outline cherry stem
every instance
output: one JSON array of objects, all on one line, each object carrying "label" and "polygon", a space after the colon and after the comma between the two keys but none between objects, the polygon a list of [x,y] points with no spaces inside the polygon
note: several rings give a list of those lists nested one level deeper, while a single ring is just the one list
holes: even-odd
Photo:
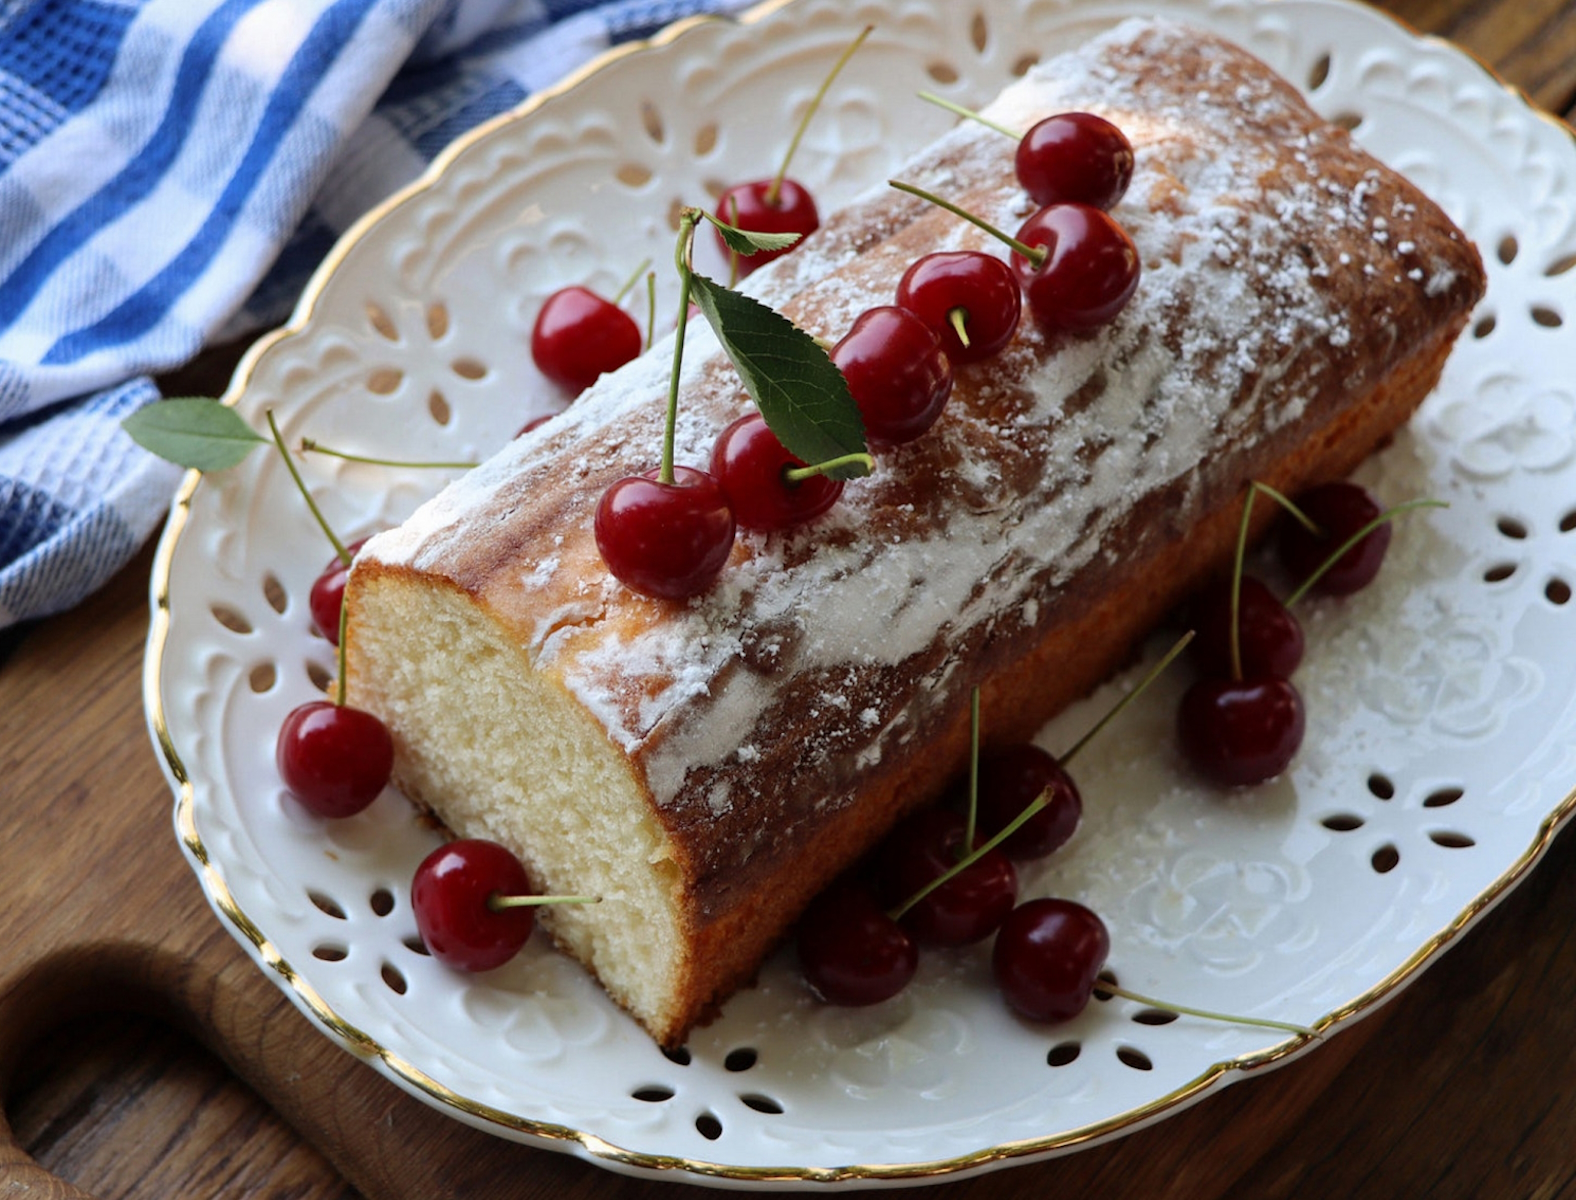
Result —
[{"label": "cherry stem", "polygon": [[1013,834],[1036,813],[1045,807],[1051,799],[1052,791],[1048,788],[1032,801],[1001,831],[961,859],[948,870],[931,881],[886,915],[896,922],[913,907],[932,892],[971,866],[986,854],[997,847]]},{"label": "cherry stem", "polygon": [[618,306],[639,280],[642,274],[646,272],[651,265],[651,260],[648,258],[643,260],[633,273],[625,282],[613,298],[612,303]]},{"label": "cherry stem", "polygon": [[917,94],[919,98],[969,120],[973,121],[1012,139],[1019,140],[1019,134],[963,106],[931,92],[922,91]]},{"label": "cherry stem", "polygon": [[1398,505],[1382,512],[1346,539],[1285,601],[1285,606],[1289,608],[1304,596],[1336,562],[1363,539],[1380,526],[1406,512],[1424,508],[1444,508],[1449,506],[1445,502],[1431,499],[1419,499]]},{"label": "cherry stem", "polygon": [[779,204],[782,183],[786,177],[792,159],[811,121],[836,77],[874,29],[874,25],[866,25],[843,52],[823,81],[800,122],[788,147],[779,169],[764,197],[766,203],[774,208]]},{"label": "cherry stem", "polygon": [[592,904],[601,902],[601,897],[587,896],[540,896],[508,895],[493,893],[488,896],[486,903],[490,911],[499,912],[514,908],[539,906],[553,904]]},{"label": "cherry stem", "polygon": [[1325,535],[1321,527],[1296,504],[1277,489],[1258,481],[1252,481],[1251,487],[1267,495],[1277,503],[1312,535],[1321,538]]},{"label": "cherry stem", "polygon": [[1250,481],[1239,525],[1239,533],[1235,550],[1229,604],[1229,622],[1228,635],[1229,657],[1233,681],[1240,682],[1243,678],[1239,628],[1240,622],[1240,593],[1251,514],[1255,498],[1263,487],[1257,481]]},{"label": "cherry stem", "polygon": [[948,310],[948,320],[962,345],[967,349],[971,345],[967,330],[968,310],[961,305]]},{"label": "cherry stem", "polygon": [[342,594],[338,623],[337,666],[336,707],[344,707],[346,703],[347,678],[346,678],[348,607],[344,593]]},{"label": "cherry stem", "polygon": [[298,451],[304,454],[313,452],[347,461],[379,466],[402,468],[439,469],[469,469],[479,465],[473,461],[428,461],[388,459],[358,455],[323,446],[314,439],[302,437]]},{"label": "cherry stem", "polygon": [[700,210],[688,207],[681,211],[675,260],[680,280],[680,295],[668,400],[668,407],[659,475],[659,482],[671,486],[675,481],[673,457],[674,453],[679,385],[686,334],[691,291],[692,269],[689,263],[689,252],[693,241],[694,231],[701,217]]},{"label": "cherry stem", "polygon": [[970,710],[970,753],[968,799],[964,838],[959,848],[960,859],[975,840],[977,820],[979,751],[980,747],[980,690],[977,686],[971,691]]},{"label": "cherry stem", "polygon": [[1095,986],[1098,990],[1158,1009],[1220,1022],[1269,1028],[1293,1033],[1306,1037],[1318,1037],[1317,1030],[1294,1023],[1222,1013],[1182,1005],[1156,999],[1131,990],[1101,978]]},{"label": "cherry stem", "polygon": [[889,180],[889,186],[927,201],[969,222],[1004,243],[1016,253],[1027,260],[1037,269],[1043,265],[1049,254],[1044,247],[1032,247],[1009,235],[975,215],[950,202],[924,190],[901,181]]},{"label": "cherry stem", "polygon": [[867,453],[851,453],[816,464],[799,467],[785,467],[783,473],[783,481],[791,486],[818,475],[823,475],[845,466],[854,465],[862,465],[868,473],[874,469],[874,458]]},{"label": "cherry stem", "polygon": [[648,316],[645,346],[646,350],[650,350],[654,342],[654,334],[656,310],[656,274],[654,270],[647,273],[646,282]]},{"label": "cherry stem", "polygon": [[296,467],[279,431],[272,410],[264,412],[272,437],[299,491],[320,527],[331,543],[342,564],[348,567],[351,563],[352,556],[335,534],[314,501]]},{"label": "cherry stem", "polygon": [[1059,757],[1059,762],[1065,767],[1093,738],[1142,695],[1183,651],[1195,636],[1195,632],[1191,630],[1182,635],[1157,664],[1151,669],[1134,689],[1117,703],[1064,754]]}]

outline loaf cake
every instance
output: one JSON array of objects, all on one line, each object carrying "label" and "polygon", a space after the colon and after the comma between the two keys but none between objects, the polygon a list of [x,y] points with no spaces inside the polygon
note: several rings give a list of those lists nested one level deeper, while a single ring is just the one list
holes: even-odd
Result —
[{"label": "loaf cake", "polygon": [[[969,691],[980,686],[988,731],[1020,739],[1111,672],[1177,600],[1229,558],[1248,480],[1290,491],[1346,474],[1407,418],[1433,385],[1484,284],[1478,253],[1429,200],[1315,115],[1289,85],[1231,43],[1169,23],[1130,22],[1012,84],[986,115],[1019,130],[1056,111],[1092,110],[1123,128],[1136,150],[1135,178],[1115,212],[1143,256],[1137,296],[1109,327],[1069,335],[1025,323],[1000,357],[958,369],[950,406],[925,437],[889,452],[817,522],[789,533],[741,534],[715,588],[684,603],[640,597],[610,577],[593,543],[592,512],[609,482],[656,465],[671,357],[662,347],[598,382],[559,418],[518,439],[360,553],[347,592],[350,700],[386,719],[397,747],[396,783],[458,835],[493,838],[516,850],[545,891],[600,895],[603,903],[544,910],[543,924],[660,1043],[673,1045],[751,975],[807,902],[908,811],[931,800],[967,758]],[[748,285],[814,335],[835,342],[863,309],[888,302],[906,265],[931,250],[1001,248],[978,230],[921,201],[884,189],[860,199]],[[1013,143],[967,122],[900,169],[900,174],[1011,230],[1034,209],[1012,176]],[[689,325],[675,461],[704,466],[716,435],[750,403],[708,329]]]}]

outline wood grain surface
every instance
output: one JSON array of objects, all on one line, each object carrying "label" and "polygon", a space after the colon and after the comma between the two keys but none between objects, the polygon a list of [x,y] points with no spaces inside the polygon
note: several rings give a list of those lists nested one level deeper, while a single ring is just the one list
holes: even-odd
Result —
[{"label": "wood grain surface", "polygon": [[[175,844],[169,796],[144,730],[139,689],[150,553],[146,551],[105,590],[68,615],[0,634],[0,1014],[0,1199],[286,1197],[302,1200],[680,1196],[680,1185],[636,1181],[477,1133],[410,1099],[314,1031],[247,959],[212,914]],[[1101,1148],[932,1190],[938,1198],[1075,1196],[1187,1200],[1220,1197],[1576,1197],[1576,927],[1576,835],[1567,833],[1522,886],[1398,998],[1300,1061],[1229,1089],[1180,1115]],[[1395,0],[1384,6],[1414,26],[1459,41],[1549,110],[1570,118],[1576,97],[1576,0]],[[219,390],[234,353],[214,352],[174,390]]]}]

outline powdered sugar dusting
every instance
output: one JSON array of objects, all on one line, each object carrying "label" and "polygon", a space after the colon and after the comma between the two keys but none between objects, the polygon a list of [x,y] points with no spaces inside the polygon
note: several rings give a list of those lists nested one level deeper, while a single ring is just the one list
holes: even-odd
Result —
[{"label": "powdered sugar dusting", "polygon": [[[1180,484],[1185,509],[1202,505],[1211,462],[1228,445],[1240,452],[1300,418],[1321,370],[1351,371],[1352,324],[1328,303],[1329,280],[1412,268],[1418,293],[1433,297],[1449,288],[1439,264],[1422,261],[1406,213],[1371,214],[1378,176],[1341,181],[1320,175],[1321,164],[1347,148],[1344,132],[1313,123],[1285,84],[1241,71],[1241,56],[1219,44],[1166,24],[1131,21],[1082,50],[1038,67],[989,107],[990,118],[1019,129],[1048,114],[1080,107],[1107,116],[1126,131],[1138,157],[1133,186],[1115,214],[1134,238],[1145,270],[1135,299],[1115,323],[1090,335],[1048,334],[1028,322],[991,368],[960,371],[952,406],[922,442],[882,455],[873,477],[849,484],[839,505],[810,528],[785,535],[743,534],[717,586],[686,605],[653,605],[614,582],[588,550],[590,509],[605,477],[653,466],[672,345],[659,347],[592,388],[562,415],[454,484],[399,530],[373,540],[366,553],[443,574],[547,492],[562,499],[563,536],[512,577],[509,595],[484,579],[485,598],[524,626],[530,650],[644,767],[653,796],[721,818],[759,787],[749,772],[771,770],[769,717],[788,680],[819,680],[812,714],[825,746],[869,763],[914,733],[919,709],[952,701],[951,664],[920,671],[913,696],[886,710],[856,690],[858,675],[922,661],[935,645],[1014,614],[1014,624],[1033,626],[1064,584],[1108,554],[1142,499]],[[864,198],[801,249],[753,277],[748,287],[819,336],[835,341],[864,309],[886,302],[921,233],[923,249],[1002,249],[972,227],[883,189]],[[1013,230],[1034,208],[1011,179],[1011,142],[966,123],[898,172]],[[703,465],[718,431],[746,402],[709,329],[690,323],[675,460]],[[1168,76],[1184,45],[1196,53]],[[733,773],[726,787],[712,768],[726,764]]]}]

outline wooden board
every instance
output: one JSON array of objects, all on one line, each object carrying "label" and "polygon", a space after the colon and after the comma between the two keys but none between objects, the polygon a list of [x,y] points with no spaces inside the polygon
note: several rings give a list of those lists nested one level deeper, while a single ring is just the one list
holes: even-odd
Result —
[{"label": "wooden board", "polygon": [[[242,953],[211,912],[175,844],[170,799],[142,724],[140,681],[149,557],[146,552],[107,589],[73,612],[0,637],[0,1025],[0,1197],[204,1197],[258,1195],[310,1198],[626,1197],[679,1192],[478,1134],[410,1099],[314,1031]],[[1576,1196],[1576,1091],[1576,957],[1566,945],[1576,931],[1576,836],[1566,835],[1528,881],[1398,1000],[1295,1064],[1221,1093],[1186,1113],[1116,1143],[1045,1164],[943,1186],[938,1196],[1201,1198],[1223,1196]],[[1459,38],[1557,112],[1569,113],[1576,86],[1576,0],[1397,0],[1388,7],[1417,26]],[[199,390],[231,356],[215,355],[177,390]]]}]

